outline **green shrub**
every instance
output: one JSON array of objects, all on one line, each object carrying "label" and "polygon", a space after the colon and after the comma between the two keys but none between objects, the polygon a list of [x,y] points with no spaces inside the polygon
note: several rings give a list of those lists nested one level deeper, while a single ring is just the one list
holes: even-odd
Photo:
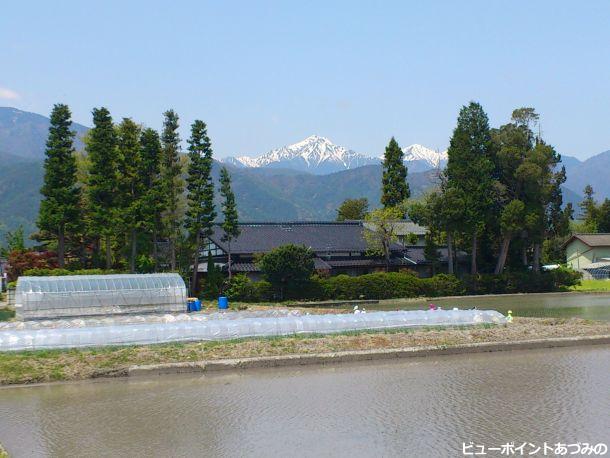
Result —
[{"label": "green shrub", "polygon": [[[325,278],[313,275],[307,283],[300,284],[298,288],[287,287],[284,298],[295,300],[344,300],[408,298],[422,296],[436,297],[469,294],[500,294],[522,292],[546,292],[563,290],[578,283],[580,278],[579,273],[566,269],[558,269],[534,275],[530,272],[522,272],[506,273],[501,275],[481,274],[460,279],[452,275],[440,274],[430,278],[420,278],[410,272],[381,272],[352,277],[347,275],[341,275]],[[244,275],[235,275],[226,292],[231,300],[250,302],[263,302],[281,299],[274,292],[271,284],[266,281],[253,282]]]},{"label": "green shrub", "polygon": [[271,284],[265,281],[254,282],[245,275],[243,274],[239,274],[233,276],[225,292],[228,298],[233,301],[254,302],[269,301],[273,299],[273,290]]},{"label": "green shrub", "polygon": [[355,277],[351,277],[347,275],[340,275],[322,280],[326,298],[341,300],[368,299],[385,299],[401,297],[415,297],[423,294],[423,281],[411,273],[403,272],[379,272]]},{"label": "green shrub", "polygon": [[466,289],[463,283],[456,276],[445,274],[439,274],[433,277],[422,279],[424,295],[431,297],[444,296],[456,296],[463,295]]},{"label": "green shrub", "polygon": [[559,268],[551,271],[544,271],[537,274],[528,271],[504,273],[500,275],[484,274],[480,274],[475,276],[467,275],[463,279],[467,294],[499,294],[522,293],[534,293],[560,291],[565,290],[580,283],[581,273],[565,268]]},{"label": "green shrub", "polygon": [[117,274],[122,272],[116,270],[94,269],[86,269],[72,270],[56,268],[55,269],[41,268],[35,268],[24,271],[23,276],[55,276],[78,275],[100,275]]},{"label": "green shrub", "polygon": [[561,267],[549,272],[553,278],[555,290],[567,290],[571,287],[576,286],[580,284],[582,279],[582,273],[578,272],[566,267]]}]

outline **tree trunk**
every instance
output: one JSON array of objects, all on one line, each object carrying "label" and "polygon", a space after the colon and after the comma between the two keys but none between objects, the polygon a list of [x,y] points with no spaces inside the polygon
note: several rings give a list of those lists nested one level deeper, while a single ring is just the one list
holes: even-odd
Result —
[{"label": "tree trunk", "polygon": [[522,249],[522,262],[523,266],[528,266],[527,250],[527,246],[525,244]]},{"label": "tree trunk", "polygon": [[135,273],[135,267],[137,252],[137,238],[136,229],[132,227],[130,237],[131,248],[130,261],[130,271],[131,273]]},{"label": "tree trunk", "polygon": [[110,235],[106,235],[105,239],[106,257],[106,269],[111,269],[112,265],[112,258],[111,241],[111,237]]},{"label": "tree trunk", "polygon": [[387,243],[384,241],[383,245],[385,261],[386,265],[386,272],[389,272],[390,266],[390,254],[389,243]]},{"label": "tree trunk", "polygon": [[170,250],[170,268],[172,272],[176,270],[176,246],[174,237],[173,236],[169,238]]},{"label": "tree trunk", "polygon": [[452,245],[453,241],[452,238],[452,234],[448,232],[446,237],[447,241],[447,245],[448,267],[448,274],[454,274],[453,246]]},{"label": "tree trunk", "polygon": [[540,254],[541,252],[540,247],[540,243],[535,243],[534,245],[533,266],[532,268],[535,273],[539,273],[540,271]]},{"label": "tree trunk", "polygon": [[88,265],[87,260],[86,244],[84,238],[85,237],[82,237],[80,243],[80,247],[79,251],[80,261],[82,268],[87,268]]},{"label": "tree trunk", "polygon": [[232,261],[231,250],[230,239],[228,242],[228,254],[227,252],[228,258],[228,277],[229,281],[231,281],[232,275]]},{"label": "tree trunk", "polygon": [[500,274],[503,272],[505,265],[510,244],[511,237],[507,235],[503,239],[500,254],[493,274]]},{"label": "tree trunk", "polygon": [[64,226],[60,225],[58,233],[58,263],[60,268],[63,268],[65,265],[65,233]]},{"label": "tree trunk", "polygon": [[154,265],[154,272],[158,272],[159,268],[158,263],[158,249],[157,244],[158,242],[157,237],[157,233],[156,229],[153,229],[152,236],[153,245],[152,249],[152,253]]},{"label": "tree trunk", "polygon": [[472,243],[471,264],[471,275],[476,275],[477,273],[477,236],[476,232],[474,232],[472,238]]},{"label": "tree trunk", "polygon": [[[198,292],[198,274],[199,254],[200,234],[197,230],[195,241],[195,245],[193,261],[192,283],[191,286],[191,293],[193,297],[196,297]],[[208,275],[210,274],[208,271]]]}]

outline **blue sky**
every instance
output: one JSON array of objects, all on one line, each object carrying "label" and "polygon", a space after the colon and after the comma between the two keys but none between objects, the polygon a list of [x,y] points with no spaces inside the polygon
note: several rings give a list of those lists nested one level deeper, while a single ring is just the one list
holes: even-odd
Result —
[{"label": "blue sky", "polygon": [[383,1],[276,1],[176,1],[170,2],[140,1],[70,2],[66,1],[4,2],[0,14],[0,104],[48,115],[53,102],[69,103],[75,121],[89,125],[91,108],[106,105],[116,119],[127,117],[159,129],[163,110],[172,107],[181,115],[183,137],[187,137],[189,124],[198,117],[207,123],[217,157],[259,153],[317,134],[360,152],[379,155],[392,134],[405,146],[414,142],[442,150],[447,146],[460,106],[473,99],[482,103],[494,126],[507,121],[513,108],[533,105],[541,115],[543,136],[562,153],[583,158],[610,149],[610,1],[523,1]]}]

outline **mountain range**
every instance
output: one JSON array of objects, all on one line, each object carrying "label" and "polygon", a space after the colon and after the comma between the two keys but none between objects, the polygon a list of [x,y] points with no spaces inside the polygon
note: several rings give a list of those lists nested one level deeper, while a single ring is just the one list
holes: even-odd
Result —
[{"label": "mountain range", "polygon": [[[364,155],[334,144],[325,137],[312,136],[300,142],[274,150],[257,157],[228,158],[214,164],[213,174],[217,180],[220,168],[223,164],[230,169],[241,219],[253,221],[268,220],[326,220],[335,218],[337,206],[346,198],[366,197],[373,207],[379,202],[381,191],[381,158]],[[27,234],[34,232],[40,198],[39,189],[42,183],[44,151],[49,122],[47,117],[11,108],[0,108],[0,242],[4,239],[3,233],[23,225]],[[610,196],[610,150],[583,161],[567,156],[562,159],[567,170],[568,180],[564,189],[564,201],[576,203],[581,200],[580,192],[588,182],[594,187],[598,199]],[[420,195],[437,183],[439,170],[446,164],[446,152],[438,153],[420,145],[412,145],[404,149],[406,163],[409,169],[408,180],[414,197]],[[77,132],[76,147],[82,148],[82,137],[89,128],[75,123],[72,128]]]},{"label": "mountain range", "polygon": [[[322,175],[356,168],[368,165],[379,165],[384,158],[370,156],[356,152],[345,147],[336,145],[327,138],[313,135],[299,142],[272,150],[262,155],[254,157],[250,156],[228,157],[221,161],[240,168],[277,168],[288,169]],[[447,162],[447,151],[437,152],[416,143],[403,149],[406,164],[411,172],[419,172],[441,167]]]}]

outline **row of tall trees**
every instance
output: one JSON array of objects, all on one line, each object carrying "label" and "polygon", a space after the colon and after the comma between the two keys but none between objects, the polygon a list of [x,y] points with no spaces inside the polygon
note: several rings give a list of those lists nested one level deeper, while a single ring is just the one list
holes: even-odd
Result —
[{"label": "row of tall trees", "polygon": [[[212,145],[204,121],[196,120],[191,127],[187,156],[182,155],[178,115],[172,110],[165,112],[162,133],[143,127],[127,117],[116,125],[106,107],[93,109],[93,126],[86,136],[84,153],[77,153],[74,148],[74,133],[71,129],[71,114],[67,105],[56,104],[51,114],[45,164],[37,238],[56,250],[60,268],[65,266],[67,259],[78,259],[81,267],[125,268],[132,272],[139,270],[178,270],[179,254],[187,260],[192,272],[192,284],[196,285],[200,249],[203,239],[212,233],[217,214],[214,198]],[[220,174],[220,190],[226,243],[239,235],[237,208],[229,173],[224,167]],[[167,248],[159,251],[159,245]]]},{"label": "row of tall trees", "polygon": [[[487,115],[480,104],[473,102],[461,108],[450,142],[447,167],[439,176],[438,188],[421,199],[411,200],[403,152],[393,137],[386,148],[383,162],[381,207],[369,212],[362,199],[347,199],[338,210],[338,219],[366,219],[374,230],[367,230],[364,235],[371,250],[384,255],[389,265],[389,246],[396,238],[395,221],[406,216],[427,227],[425,254],[435,270],[439,263],[439,246],[447,246],[448,272],[454,274],[457,263],[457,251],[469,253],[470,273],[487,272],[500,274],[507,268],[540,271],[542,259],[552,263],[565,261],[562,244],[569,234],[573,211],[571,204],[563,205],[561,186],[566,180],[565,168],[560,165],[561,157],[535,130],[539,117],[533,108],[520,108],[513,111],[510,122],[497,128],[491,128]],[[586,227],[592,232],[610,230],[610,200],[596,204],[589,186],[582,208]]]},{"label": "row of tall trees", "polygon": [[561,186],[566,180],[565,168],[560,166],[561,156],[534,131],[539,116],[533,108],[521,108],[513,111],[510,122],[498,128],[490,128],[488,118],[480,104],[472,102],[461,109],[449,146],[447,167],[442,175],[439,190],[427,196],[424,201],[410,205],[408,210],[413,219],[428,226],[437,239],[443,239],[448,248],[448,273],[454,272],[456,246],[466,249],[470,256],[470,274],[476,274],[481,270],[500,274],[509,265],[515,268],[531,268],[535,273],[540,271],[543,245],[548,247],[550,255],[560,247],[560,240],[569,234],[572,211],[571,205],[563,206]]}]

